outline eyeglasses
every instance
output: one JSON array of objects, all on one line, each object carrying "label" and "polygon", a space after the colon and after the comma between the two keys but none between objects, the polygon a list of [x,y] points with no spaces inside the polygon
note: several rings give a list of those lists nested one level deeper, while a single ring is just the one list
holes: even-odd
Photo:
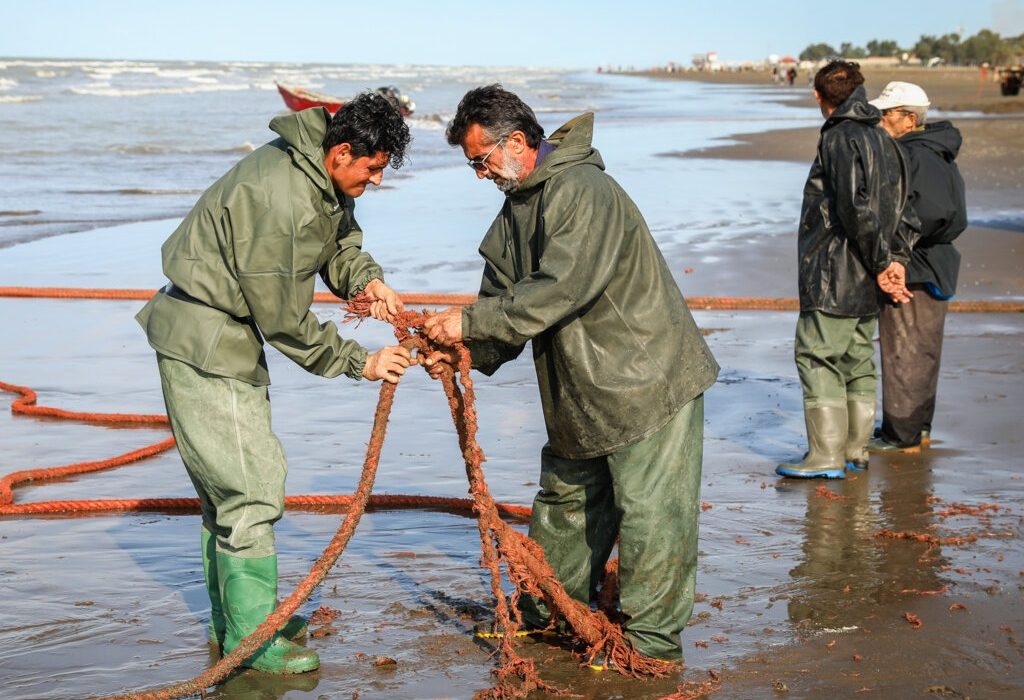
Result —
[{"label": "eyeglasses", "polygon": [[893,114],[894,113],[904,117],[910,116],[915,113],[908,110],[897,108],[891,108],[883,111],[883,115]]},{"label": "eyeglasses", "polygon": [[507,137],[503,135],[485,155],[468,160],[467,164],[477,172],[483,172],[487,170],[487,161],[492,154],[501,144]]}]

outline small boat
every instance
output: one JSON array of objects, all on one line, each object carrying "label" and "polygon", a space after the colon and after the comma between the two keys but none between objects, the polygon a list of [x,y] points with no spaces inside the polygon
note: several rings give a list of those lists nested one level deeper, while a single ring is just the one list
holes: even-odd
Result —
[{"label": "small boat", "polygon": [[[276,83],[277,88],[288,108],[294,111],[298,111],[313,107],[325,107],[333,116],[344,103],[343,99],[315,92],[302,88]],[[396,86],[386,86],[375,89],[377,92],[387,98],[399,110],[403,117],[411,116],[416,106],[409,97],[401,93]]]}]

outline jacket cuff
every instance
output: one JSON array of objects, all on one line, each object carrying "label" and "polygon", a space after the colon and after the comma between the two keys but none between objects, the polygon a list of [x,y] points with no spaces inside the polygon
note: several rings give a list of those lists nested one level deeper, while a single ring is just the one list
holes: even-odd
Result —
[{"label": "jacket cuff", "polygon": [[360,380],[364,379],[363,375],[369,352],[364,348],[359,348],[351,358],[351,370],[345,374],[353,379]]},{"label": "jacket cuff", "polygon": [[889,268],[889,265],[896,259],[894,255],[890,253],[886,257],[885,261],[877,264],[876,263],[876,267],[872,270],[872,276],[878,278],[876,277]]},{"label": "jacket cuff", "polygon": [[367,273],[363,279],[357,280],[354,284],[350,285],[350,296],[353,297],[362,292],[369,283],[375,279],[379,279],[383,282],[382,271],[372,271]]},{"label": "jacket cuff", "polygon": [[493,329],[488,332],[487,316],[499,312],[500,297],[487,297],[479,299],[472,304],[462,308],[462,334],[464,340],[494,340],[499,339],[494,334]]}]

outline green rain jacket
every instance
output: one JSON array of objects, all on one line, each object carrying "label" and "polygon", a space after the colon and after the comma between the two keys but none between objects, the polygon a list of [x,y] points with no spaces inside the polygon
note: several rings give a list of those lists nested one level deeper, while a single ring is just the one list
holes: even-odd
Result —
[{"label": "green rain jacket", "polygon": [[318,375],[361,377],[368,352],[358,342],[342,339],[334,322],[321,323],[310,309],[317,273],[335,294],[349,299],[374,278],[383,278],[381,268],[361,248],[363,235],[353,216],[354,200],[336,192],[325,168],[322,142],[330,116],[322,107],[272,119],[270,129],[281,135],[244,158],[208,189],[162,247],[163,269],[171,284],[158,292],[136,316],[154,350],[212,374],[238,379],[257,386],[270,384],[263,344],[263,339],[307,370]]},{"label": "green rain jacket", "polygon": [[462,311],[463,330],[475,367],[489,375],[520,352],[531,341],[551,450],[568,459],[584,459],[608,454],[650,436],[714,383],[719,369],[635,203],[605,171],[600,154],[591,145],[594,116],[588,112],[568,122],[547,139],[556,147],[507,199],[479,247],[485,263],[479,300]]}]

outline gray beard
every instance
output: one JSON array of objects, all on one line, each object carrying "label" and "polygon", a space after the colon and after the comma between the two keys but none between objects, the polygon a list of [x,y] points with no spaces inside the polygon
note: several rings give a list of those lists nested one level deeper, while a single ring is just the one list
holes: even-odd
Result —
[{"label": "gray beard", "polygon": [[520,184],[519,176],[521,175],[523,168],[522,164],[512,158],[507,150],[507,146],[503,145],[501,148],[505,165],[501,171],[494,173],[496,177],[492,178],[497,188],[502,192],[506,194],[517,190]]},{"label": "gray beard", "polygon": [[496,178],[494,181],[497,188],[502,192],[507,194],[513,192],[518,189],[519,183],[517,179],[513,178],[508,179],[504,178]]}]

